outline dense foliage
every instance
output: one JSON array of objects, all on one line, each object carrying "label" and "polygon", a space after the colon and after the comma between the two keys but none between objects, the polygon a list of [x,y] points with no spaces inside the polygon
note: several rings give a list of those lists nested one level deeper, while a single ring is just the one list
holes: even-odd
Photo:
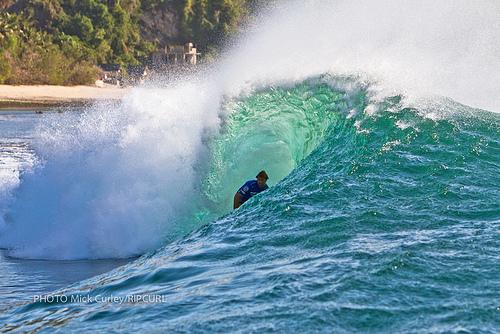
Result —
[{"label": "dense foliage", "polygon": [[[64,85],[93,83],[97,74],[97,69],[94,65],[90,50],[84,46],[82,42],[70,36],[61,36],[59,41],[52,35],[47,32],[41,31],[34,28],[18,15],[6,13],[0,13],[0,83],[15,84],[55,84]],[[64,38],[64,43],[58,44]]]},{"label": "dense foliage", "polygon": [[237,25],[246,12],[245,4],[245,0],[214,0],[210,1],[204,0],[185,0],[184,2],[182,19],[183,31],[187,38],[191,38],[208,47],[219,45],[222,39],[231,33],[236,30]]},{"label": "dense foliage", "polygon": [[152,16],[162,11],[171,13],[176,19],[175,25],[179,27],[175,36],[168,36],[167,41],[182,43],[193,40],[202,51],[215,50],[227,36],[235,31],[247,13],[249,3],[256,2],[248,0],[82,0],[0,0],[0,83],[19,84],[88,84],[94,81],[98,70],[96,65],[103,63],[136,64],[146,61],[152,52],[162,45],[156,40],[143,39],[144,32],[141,28],[141,21],[146,13]]}]

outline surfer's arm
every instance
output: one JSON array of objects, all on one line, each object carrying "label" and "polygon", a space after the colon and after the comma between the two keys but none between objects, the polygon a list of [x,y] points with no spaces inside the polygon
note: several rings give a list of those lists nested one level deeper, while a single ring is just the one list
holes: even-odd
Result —
[{"label": "surfer's arm", "polygon": [[233,209],[237,209],[241,204],[242,196],[239,192],[236,192],[234,196],[233,207]]}]

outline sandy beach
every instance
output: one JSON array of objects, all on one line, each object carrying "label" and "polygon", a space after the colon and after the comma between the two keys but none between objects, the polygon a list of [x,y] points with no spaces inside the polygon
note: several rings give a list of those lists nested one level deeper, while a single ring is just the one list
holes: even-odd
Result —
[{"label": "sandy beach", "polygon": [[101,87],[91,86],[60,86],[40,85],[28,86],[22,85],[18,86],[4,85],[0,85],[0,107],[18,106],[27,106],[40,105],[45,106],[58,105],[72,103],[83,103],[92,102],[98,100],[117,100],[126,95],[129,89],[112,86]]}]

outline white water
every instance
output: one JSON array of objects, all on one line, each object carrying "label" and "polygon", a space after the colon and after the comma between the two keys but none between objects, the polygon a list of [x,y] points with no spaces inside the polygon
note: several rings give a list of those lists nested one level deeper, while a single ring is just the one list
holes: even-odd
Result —
[{"label": "white water", "polygon": [[357,74],[371,81],[378,81],[385,90],[405,93],[416,97],[439,95],[449,97],[471,106],[500,112],[500,25],[500,2],[495,0],[468,1],[464,0],[383,0],[371,1],[349,0],[313,1],[308,0],[287,2],[288,6],[280,7],[265,17],[244,36],[243,42],[230,52],[223,66],[223,73],[226,91],[237,91],[246,86],[250,89],[257,83],[265,85],[271,82],[297,80],[327,72],[350,75]]},{"label": "white water", "polygon": [[[212,111],[206,107],[219,104],[203,86],[189,83],[172,89],[152,90],[136,90],[124,100],[122,106],[101,106],[78,117],[70,115],[62,116],[57,123],[44,124],[39,130],[35,139],[35,150],[44,162],[34,172],[25,174],[21,185],[15,194],[15,200],[9,212],[10,222],[1,235],[2,246],[10,248],[9,255],[17,257],[53,259],[108,258],[127,257],[144,253],[159,246],[164,239],[189,230],[192,226],[183,226],[183,219],[191,206],[197,204],[195,194],[199,193],[197,171],[200,156],[204,153],[203,139],[208,129],[216,129],[218,123],[217,108]],[[187,100],[186,96],[194,97]]]},{"label": "white water", "polygon": [[125,99],[122,106],[97,106],[80,117],[62,117],[56,122],[43,125],[36,134],[35,149],[43,163],[31,173],[24,173],[21,185],[13,192],[14,201],[7,213],[8,222],[1,232],[0,245],[11,249],[10,255],[20,257],[60,259],[128,257],[154,249],[165,240],[188,231],[193,223],[186,215],[197,203],[206,151],[203,139],[217,131],[219,122],[218,110],[223,93],[230,96],[270,83],[297,81],[322,73],[357,75],[380,83],[384,90],[404,92],[408,95],[444,95],[474,106],[500,111],[500,97],[497,93],[500,79],[500,3],[493,1],[424,1],[304,1],[288,3],[265,16],[220,63],[215,74],[203,79],[204,83],[192,81],[165,89],[138,89]]}]

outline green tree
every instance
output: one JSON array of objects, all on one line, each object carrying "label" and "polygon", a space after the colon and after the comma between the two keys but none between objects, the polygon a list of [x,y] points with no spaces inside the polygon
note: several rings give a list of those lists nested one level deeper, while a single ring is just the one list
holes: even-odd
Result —
[{"label": "green tree", "polygon": [[94,28],[92,22],[89,17],[82,15],[78,13],[67,21],[65,23],[63,32],[70,35],[78,36],[82,40],[88,42],[92,40],[93,36]]},{"label": "green tree", "polygon": [[7,58],[3,53],[0,53],[0,84],[2,84],[10,77],[11,71],[11,67]]},{"label": "green tree", "polygon": [[194,40],[208,48],[212,45],[220,45],[222,40],[226,38],[232,33],[234,33],[246,13],[245,4],[245,0],[184,0],[183,15],[183,29],[186,39]]}]

